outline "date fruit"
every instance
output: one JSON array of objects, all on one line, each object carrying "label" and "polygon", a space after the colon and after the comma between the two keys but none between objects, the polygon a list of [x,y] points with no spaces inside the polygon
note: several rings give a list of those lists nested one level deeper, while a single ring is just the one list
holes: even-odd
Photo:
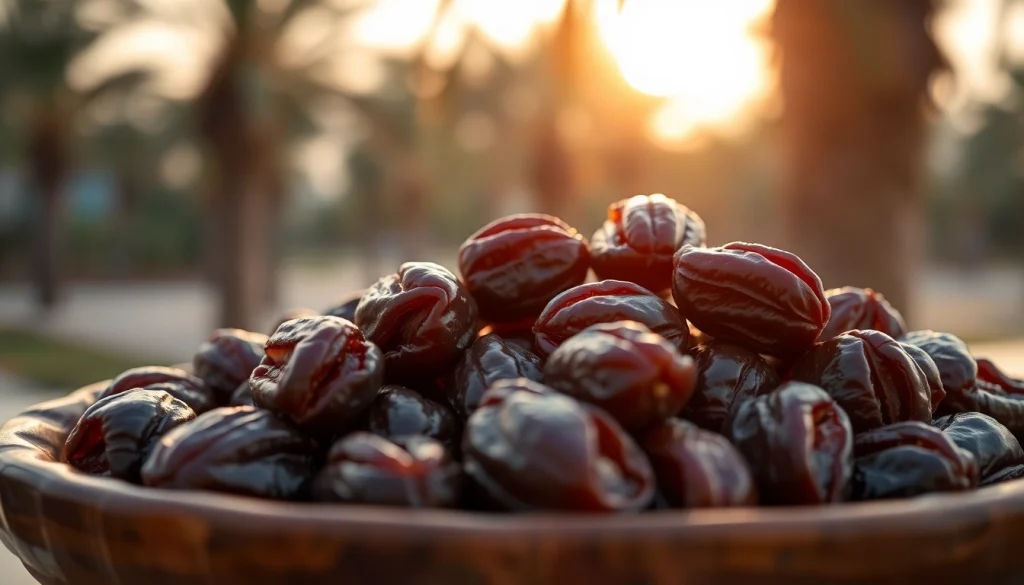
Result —
[{"label": "date fruit", "polygon": [[315,446],[291,424],[270,411],[251,407],[221,407],[205,413],[165,434],[155,446],[142,467],[142,480],[146,486],[169,489],[215,491],[273,499],[306,499],[313,474]]},{"label": "date fruit", "polygon": [[806,383],[787,382],[769,394],[749,399],[738,406],[728,424],[728,436],[750,465],[759,490],[760,500],[766,504],[785,505],[803,505],[824,504],[843,501],[848,497],[852,467],[853,433],[850,422],[842,408],[822,389]]},{"label": "date fruit", "polygon": [[588,243],[577,231],[556,217],[540,214],[516,214],[491,222],[469,237],[459,248],[458,257],[459,269],[466,286],[478,305],[481,317],[486,321],[497,323],[514,322],[535,318],[552,298],[565,290],[583,283],[590,266],[590,251]]},{"label": "date fruit", "polygon": [[655,478],[649,461],[631,437],[605,411],[525,379],[499,381],[486,393],[480,406],[468,420],[463,439],[464,471],[497,504],[510,510],[560,510],[582,512],[610,512],[639,511],[651,504],[655,489]]},{"label": "date fruit", "polygon": [[972,391],[977,379],[978,367],[966,344],[960,339],[952,334],[935,332],[930,330],[912,331],[900,339],[901,342],[919,347],[930,356],[938,371],[945,395],[943,401],[938,405],[937,414],[954,414],[970,404],[970,400],[964,400],[965,395]]},{"label": "date fruit", "polygon": [[674,253],[684,245],[705,247],[706,235],[704,222],[696,213],[676,201],[661,194],[635,196],[609,205],[607,219],[591,238],[591,265],[599,280],[612,279],[633,282],[655,293],[667,291],[671,288]]},{"label": "date fruit", "polygon": [[453,460],[440,442],[425,436],[409,436],[392,441],[371,433],[354,432],[337,441],[329,451],[326,464],[313,482],[313,497],[317,500],[417,508],[452,507],[458,503],[461,486],[461,471],[458,463]]},{"label": "date fruit", "polygon": [[187,405],[198,415],[216,407],[218,403],[212,391],[205,386],[203,381],[181,369],[161,366],[146,366],[127,370],[116,377],[98,397],[97,400],[138,389],[155,389],[164,391]]},{"label": "date fruit", "polygon": [[215,395],[220,404],[228,404],[232,394],[242,382],[248,380],[253,371],[260,363],[264,355],[264,346],[269,338],[265,335],[236,329],[218,329],[200,347],[193,359],[193,371]]},{"label": "date fruit", "polygon": [[115,394],[97,401],[87,409],[69,435],[65,444],[64,459],[70,465],[88,474],[109,476],[134,483],[140,483],[140,469],[156,441],[167,432],[179,425],[194,419],[196,415],[186,404],[163,391],[142,389],[132,392]]},{"label": "date fruit", "polygon": [[638,431],[664,421],[678,413],[693,393],[696,373],[693,359],[640,323],[631,321],[595,324],[565,341],[551,354],[544,367],[544,381],[548,386],[582,401],[601,407],[610,414],[628,431]]},{"label": "date fruit", "polygon": [[277,316],[268,332],[270,336],[283,324],[294,319],[308,318],[320,316],[320,313],[312,309],[301,307],[297,307],[286,310]]},{"label": "date fruit", "polygon": [[798,257],[788,252],[759,244],[734,242],[721,247],[713,248],[682,247],[675,255],[672,294],[681,314],[699,329],[717,340],[732,342],[757,352],[782,358],[792,358],[809,349],[821,333],[830,317],[830,306],[825,297],[820,278]]},{"label": "date fruit", "polygon": [[465,288],[449,270],[437,264],[425,262],[410,262],[402,265],[397,273],[383,278],[373,285],[363,297],[356,310],[356,324],[369,340],[379,346],[384,353],[385,372],[388,383],[408,385],[414,387],[445,373],[474,341],[478,330],[476,305]]},{"label": "date fruit", "polygon": [[355,323],[355,311],[360,301],[368,289],[359,289],[348,293],[338,300],[336,304],[324,310],[323,315],[339,317]]},{"label": "date fruit", "polygon": [[971,453],[977,463],[981,485],[988,485],[1024,476],[1024,453],[1019,442],[1007,428],[991,417],[977,412],[967,412],[940,417],[931,424],[942,431],[959,447]]},{"label": "date fruit", "polygon": [[368,341],[353,323],[337,317],[321,316],[290,321],[282,325],[266,343],[265,356],[250,378],[250,391],[253,403],[288,418],[305,432],[320,440],[327,440],[344,432],[371,404],[382,384],[383,362],[380,349]]},{"label": "date fruit", "polygon": [[906,324],[901,314],[889,304],[883,295],[869,288],[845,287],[825,291],[825,296],[830,306],[830,319],[818,339],[824,341],[849,330],[875,330],[880,331],[894,338],[899,338],[906,333]]},{"label": "date fruit", "polygon": [[541,362],[539,357],[518,345],[511,343],[496,334],[491,333],[479,337],[463,355],[447,377],[445,385],[448,401],[455,412],[463,421],[476,410],[485,391],[495,382],[505,379],[525,378],[539,382],[542,378]]},{"label": "date fruit", "polygon": [[249,380],[241,383],[232,394],[228,406],[255,406],[252,399],[252,395],[249,386]]},{"label": "date fruit", "polygon": [[859,500],[905,498],[933,492],[965,491],[978,485],[978,466],[972,454],[956,445],[952,439],[941,431],[919,421],[906,421],[870,430],[857,436],[854,443],[855,463],[853,498]]},{"label": "date fruit", "polygon": [[903,421],[919,421],[930,422],[932,412],[928,380],[921,368],[900,344],[884,333],[869,330],[863,331],[855,330],[844,333],[818,344],[795,363],[791,373],[792,379],[820,386],[841,406],[848,415],[855,432],[859,433],[875,428]]},{"label": "date fruit", "polygon": [[381,389],[368,410],[369,429],[372,433],[392,440],[408,436],[419,435],[435,439],[443,444],[449,450],[458,449],[459,425],[454,415],[446,406],[425,398],[415,391],[399,386],[391,385]]},{"label": "date fruit", "polygon": [[679,508],[705,508],[751,506],[757,504],[757,488],[749,467],[743,457],[724,436],[703,429],[687,421],[672,419],[645,432],[639,439],[641,447],[649,457],[662,495],[669,506]]},{"label": "date fruit", "polygon": [[[1003,425],[1020,441],[1024,440],[1024,381],[1018,380],[1006,375],[992,361],[982,358],[975,361],[970,362],[976,364],[977,372],[974,385],[967,390],[948,394],[937,414],[955,414],[961,412],[979,412],[990,416]],[[966,359],[962,354],[957,362],[966,371]]]},{"label": "date fruit", "polygon": [[917,364],[921,369],[925,377],[929,389],[932,411],[935,412],[944,399],[946,395],[942,382],[941,376],[935,363],[931,358],[929,354],[917,346],[903,342],[899,342],[901,346],[907,353]]},{"label": "date fruit", "polygon": [[766,394],[779,386],[781,382],[777,372],[759,354],[733,344],[718,342],[711,342],[694,349],[692,353],[696,363],[697,375],[695,390],[680,416],[707,430],[718,433],[726,432],[725,425],[735,407],[746,400]]},{"label": "date fruit", "polygon": [[685,321],[674,307],[650,291],[634,283],[614,280],[605,280],[600,282],[584,284],[566,291],[551,300],[538,318],[533,328],[537,353],[544,359],[563,342],[591,325],[621,321],[633,321],[641,323],[683,351],[687,345],[689,330]]}]

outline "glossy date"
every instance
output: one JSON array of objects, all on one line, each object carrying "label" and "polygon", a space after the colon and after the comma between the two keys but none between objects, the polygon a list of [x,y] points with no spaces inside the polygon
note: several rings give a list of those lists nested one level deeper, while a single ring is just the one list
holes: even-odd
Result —
[{"label": "glossy date", "polygon": [[590,266],[590,250],[587,241],[574,229],[558,218],[541,214],[520,214],[504,217],[488,224],[472,235],[461,246],[458,253],[459,269],[466,286],[478,305],[481,317],[487,321],[498,323],[514,322],[535,318],[552,298],[565,290],[583,283]]},{"label": "glossy date", "polygon": [[99,399],[139,389],[156,389],[164,391],[189,406],[197,415],[216,407],[218,403],[212,391],[205,386],[203,381],[181,369],[161,366],[146,366],[127,370],[115,378],[99,396]]},{"label": "glossy date", "polygon": [[538,318],[533,328],[537,353],[544,359],[564,341],[591,325],[621,321],[634,321],[642,324],[682,350],[686,348],[689,330],[676,308],[643,287],[630,282],[611,280],[584,284],[566,291],[551,300]]},{"label": "glossy date", "polygon": [[604,409],[629,431],[638,431],[664,421],[678,413],[693,393],[696,374],[693,359],[681,353],[677,347],[639,323],[631,321],[595,324],[565,341],[550,355],[544,367],[544,383],[561,392]]},{"label": "glossy date", "polygon": [[603,410],[558,393],[547,387],[524,379],[498,381],[485,395],[480,407],[468,420],[463,440],[464,471],[497,505],[510,510],[560,510],[582,512],[611,512],[638,511],[648,506],[654,497],[655,479],[649,461],[631,437]]},{"label": "glossy date", "polygon": [[446,451],[441,443],[429,437],[411,436],[390,440],[366,432],[354,432],[337,441],[329,451],[326,464],[314,480],[312,491],[315,500],[418,508],[455,506],[458,502],[461,489],[461,469]]},{"label": "glossy date", "polygon": [[386,382],[414,387],[447,372],[477,337],[477,306],[466,289],[450,271],[437,264],[425,262],[410,262],[402,265],[397,273],[383,278],[373,285],[362,298],[356,310],[355,323],[365,336],[383,351]]},{"label": "glossy date", "polygon": [[830,306],[826,300],[820,279],[803,261],[789,252],[758,244],[736,242],[715,248],[682,247],[675,255],[672,294],[681,314],[700,330],[721,341],[730,341],[759,353],[784,358],[792,358],[810,348],[821,333],[830,317]]},{"label": "glossy date", "polygon": [[906,324],[901,314],[887,301],[883,295],[869,288],[845,287],[825,291],[825,296],[830,306],[830,319],[818,339],[824,341],[849,330],[875,330],[880,331],[894,338],[898,338],[906,333]]},{"label": "glossy date", "polygon": [[321,316],[290,321],[283,324],[267,342],[263,361],[252,373],[249,383],[252,403],[288,418],[304,431],[321,440],[327,440],[344,432],[372,403],[381,385],[383,376],[383,361],[379,348],[365,339],[360,331],[350,322],[337,317]]},{"label": "glossy date", "polygon": [[862,331],[856,330],[844,333],[818,344],[795,363],[791,372],[792,379],[820,386],[844,409],[857,433],[901,421],[930,421],[932,412],[931,403],[931,392],[926,375],[918,364],[900,344],[884,333],[868,330]]},{"label": "glossy date", "polygon": [[780,379],[774,368],[756,353],[733,344],[714,341],[697,347],[691,352],[695,360],[697,375],[695,390],[680,416],[707,430],[718,433],[725,432],[725,424],[734,408],[745,400],[766,394],[781,385]]},{"label": "glossy date", "polygon": [[724,436],[702,429],[690,422],[678,419],[672,419],[640,435],[639,443],[651,460],[661,494],[670,506],[685,508],[704,508],[749,506],[757,504],[757,488],[749,467],[743,457]]},{"label": "glossy date", "polygon": [[205,413],[165,434],[156,445],[142,467],[142,481],[147,486],[167,489],[216,491],[274,499],[306,499],[312,478],[315,452],[314,444],[288,422],[269,411],[250,407],[221,407]]},{"label": "glossy date", "polygon": [[599,280],[612,279],[633,282],[655,293],[669,291],[672,280],[673,254],[684,245],[704,247],[706,239],[704,222],[698,215],[685,206],[661,194],[635,196],[609,205],[607,221],[591,237],[592,267]]},{"label": "glossy date", "polygon": [[1019,442],[1008,429],[990,416],[975,411],[944,416],[935,420],[932,424],[947,435],[957,446],[971,453],[977,463],[981,486],[1024,477],[1024,453]]},{"label": "glossy date", "polygon": [[227,404],[230,400],[231,396],[241,383],[248,380],[253,370],[257,367],[264,356],[264,346],[269,338],[265,335],[237,329],[218,329],[200,346],[193,359],[193,371],[215,395],[219,404]]},{"label": "glossy date", "polygon": [[839,502],[848,498],[852,466],[853,431],[844,410],[821,388],[800,382],[788,382],[771,393],[748,400],[739,405],[729,423],[729,438],[750,464],[763,503],[778,505],[809,505]]},{"label": "glossy date", "polygon": [[445,390],[449,403],[457,415],[464,420],[477,409],[484,393],[495,382],[505,379],[525,378],[538,382],[542,379],[541,362],[539,357],[519,345],[511,343],[495,333],[489,333],[478,338],[469,349],[461,357],[446,379]]},{"label": "glossy date", "polygon": [[400,386],[385,386],[379,392],[368,410],[369,430],[376,435],[393,440],[416,435],[429,437],[440,442],[450,451],[458,448],[458,434],[460,430],[457,419],[447,406],[425,398],[417,392]]},{"label": "glossy date", "polygon": [[140,389],[132,392],[116,394],[99,400],[87,409],[68,437],[64,449],[64,461],[81,471],[95,475],[104,475],[140,484],[140,470],[145,459],[158,439],[173,428],[195,418],[195,413],[184,403],[164,391]]}]

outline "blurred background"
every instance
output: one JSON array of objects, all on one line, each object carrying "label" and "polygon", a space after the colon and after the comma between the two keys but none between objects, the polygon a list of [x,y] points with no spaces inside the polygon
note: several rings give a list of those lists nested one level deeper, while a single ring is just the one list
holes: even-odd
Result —
[{"label": "blurred background", "polygon": [[508,212],[541,211],[558,215],[589,237],[604,218],[609,203],[635,194],[662,192],[696,210],[707,222],[710,245],[744,239],[795,250],[832,286],[875,287],[906,315],[912,327],[952,331],[976,344],[1024,336],[1024,0],[516,0],[0,0],[0,373],[15,385],[64,391],[137,364],[182,362],[217,325],[263,330],[287,307],[325,308],[350,290],[364,287],[406,260],[434,260],[453,267],[457,245],[482,224]]}]

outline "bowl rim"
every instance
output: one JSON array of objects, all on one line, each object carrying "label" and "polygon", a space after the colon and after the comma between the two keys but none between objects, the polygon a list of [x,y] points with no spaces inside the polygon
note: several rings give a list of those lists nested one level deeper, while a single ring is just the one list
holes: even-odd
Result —
[{"label": "bowl rim", "polygon": [[247,523],[255,529],[285,530],[289,525],[330,532],[401,531],[411,538],[463,537],[485,534],[490,538],[519,538],[538,535],[586,539],[596,535],[647,539],[671,533],[676,537],[712,537],[761,540],[772,534],[798,539],[819,537],[824,533],[838,537],[857,538],[879,533],[880,526],[886,527],[886,535],[981,529],[990,524],[992,513],[1024,516],[1024,480],[1015,480],[966,492],[928,494],[907,499],[812,506],[749,507],[652,511],[635,514],[592,514],[552,512],[513,514],[447,509],[410,509],[356,504],[276,501],[214,492],[173,490],[140,486],[112,478],[89,476],[50,458],[19,435],[18,427],[40,421],[43,413],[62,404],[73,404],[96,392],[104,380],[60,398],[35,405],[5,422],[0,430],[0,482],[17,481],[35,488],[41,494],[79,505],[90,505],[126,516],[168,515]]}]

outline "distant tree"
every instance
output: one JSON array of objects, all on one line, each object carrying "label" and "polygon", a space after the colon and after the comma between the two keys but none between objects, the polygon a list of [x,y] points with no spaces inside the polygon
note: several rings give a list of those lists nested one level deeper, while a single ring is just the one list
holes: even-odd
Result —
[{"label": "distant tree", "polygon": [[786,177],[781,195],[787,244],[816,270],[828,288],[847,285],[876,288],[903,311],[912,313],[910,284],[920,257],[921,180],[926,131],[925,113],[930,79],[946,65],[929,29],[937,6],[935,0],[777,0],[771,30],[781,54],[780,86],[784,102],[783,127]]}]

